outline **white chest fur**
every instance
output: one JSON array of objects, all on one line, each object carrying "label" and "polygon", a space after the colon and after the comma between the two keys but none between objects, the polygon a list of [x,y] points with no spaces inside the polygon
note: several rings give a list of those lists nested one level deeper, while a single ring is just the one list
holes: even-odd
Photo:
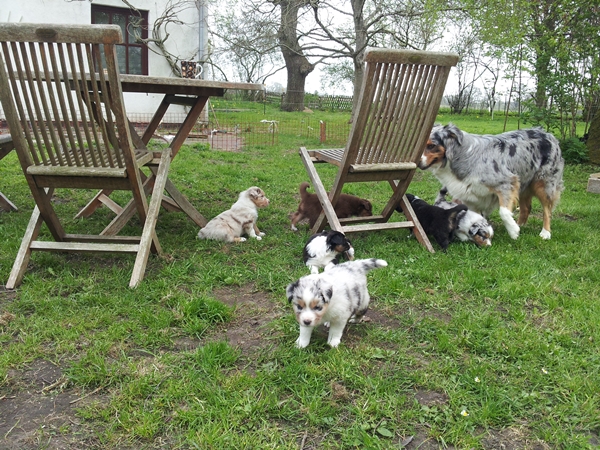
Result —
[{"label": "white chest fur", "polygon": [[462,180],[457,178],[448,166],[442,167],[432,168],[432,172],[436,177],[446,188],[452,199],[459,200],[463,203],[470,209],[479,213],[487,217],[498,207],[498,200],[496,194],[490,191],[485,185],[481,184],[475,176],[469,177]]}]

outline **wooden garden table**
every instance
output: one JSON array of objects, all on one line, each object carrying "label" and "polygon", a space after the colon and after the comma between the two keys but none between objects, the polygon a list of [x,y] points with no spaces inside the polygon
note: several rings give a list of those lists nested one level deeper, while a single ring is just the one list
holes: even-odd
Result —
[{"label": "wooden garden table", "polygon": [[[188,107],[189,111],[170,144],[173,159],[175,157],[191,131],[210,97],[222,97],[227,89],[240,90],[264,90],[264,86],[260,84],[213,81],[197,79],[162,77],[156,77],[122,74],[120,78],[123,92],[147,94],[165,94],[151,120],[142,134],[138,135],[130,123],[132,138],[135,144],[145,148],[156,131],[170,105],[182,105]],[[86,217],[90,215],[103,203],[118,215],[105,231],[105,234],[116,234],[122,227],[136,212],[132,201],[125,208],[117,204],[109,198],[111,190],[101,190],[75,217]],[[169,179],[165,189],[170,197],[163,196],[163,207],[171,211],[183,211],[200,227],[206,226],[207,221],[173,184]],[[150,187],[153,183],[144,183]]]}]

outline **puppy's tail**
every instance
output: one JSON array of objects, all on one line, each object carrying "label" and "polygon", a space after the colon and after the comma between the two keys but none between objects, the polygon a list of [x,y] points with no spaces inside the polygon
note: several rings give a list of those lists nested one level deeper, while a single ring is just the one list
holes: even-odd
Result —
[{"label": "puppy's tail", "polygon": [[446,187],[444,186],[438,193],[438,194],[434,203],[435,206],[437,206],[441,203],[442,203],[446,201],[447,192],[448,192]]},{"label": "puppy's tail", "polygon": [[304,182],[300,184],[299,189],[300,194],[302,201],[307,195],[307,188],[310,186],[308,182]]},{"label": "puppy's tail", "polygon": [[458,224],[458,220],[468,209],[466,205],[460,204],[451,209],[447,210],[448,212],[450,231],[452,232],[456,229]]},{"label": "puppy's tail", "polygon": [[358,267],[358,268],[366,273],[373,269],[383,267],[385,267],[389,264],[385,260],[373,258],[365,259],[357,260],[346,263],[347,264],[351,264]]}]

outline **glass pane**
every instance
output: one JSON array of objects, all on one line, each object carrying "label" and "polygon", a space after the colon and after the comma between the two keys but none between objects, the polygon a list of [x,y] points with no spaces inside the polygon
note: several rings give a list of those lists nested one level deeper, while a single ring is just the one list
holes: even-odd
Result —
[{"label": "glass pane", "polygon": [[100,46],[100,51],[102,64],[102,68],[105,69],[106,69],[106,60],[104,51],[104,47],[102,46]]},{"label": "glass pane", "polygon": [[123,36],[123,38],[125,42],[129,42],[128,37],[126,31],[126,16],[122,14],[118,14],[117,13],[113,14],[113,24],[115,24],[120,25]]},{"label": "glass pane", "polygon": [[93,23],[98,24],[108,24],[109,22],[109,16],[107,13],[99,11],[95,11],[94,14],[93,19]]},{"label": "glass pane", "polygon": [[123,45],[117,45],[116,47],[119,72],[120,73],[124,74],[125,73],[129,73],[127,66],[126,53],[126,47]]},{"label": "glass pane", "polygon": [[129,47],[129,73],[131,74],[142,75],[142,51],[141,47]]},{"label": "glass pane", "polygon": [[129,18],[128,32],[130,33],[131,43],[138,42],[138,40],[142,38],[142,31],[141,24],[143,23],[143,19],[141,17],[130,15]]}]

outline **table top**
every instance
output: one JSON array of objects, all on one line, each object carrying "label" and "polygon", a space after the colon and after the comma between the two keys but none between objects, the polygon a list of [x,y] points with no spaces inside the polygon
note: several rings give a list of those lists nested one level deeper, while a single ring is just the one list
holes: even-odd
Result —
[{"label": "table top", "polygon": [[10,134],[2,134],[4,135],[0,135],[0,159],[4,158],[14,147],[11,136]]},{"label": "table top", "polygon": [[120,74],[120,78],[123,92],[134,92],[151,93],[212,96],[223,96],[225,89],[262,91],[265,90],[264,84],[230,82],[170,77],[157,77],[141,75]]}]

